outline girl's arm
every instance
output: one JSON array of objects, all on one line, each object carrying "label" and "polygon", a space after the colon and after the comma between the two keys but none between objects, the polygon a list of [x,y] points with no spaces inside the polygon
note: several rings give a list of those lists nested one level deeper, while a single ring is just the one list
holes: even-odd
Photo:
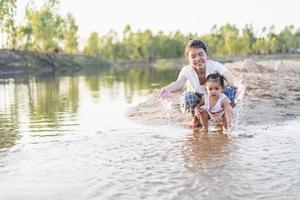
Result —
[{"label": "girl's arm", "polygon": [[202,95],[200,100],[196,107],[195,106],[195,110],[193,111],[195,111],[195,115],[198,116],[199,116],[202,111],[201,110],[201,106],[205,105],[204,104],[204,95]]},{"label": "girl's arm", "polygon": [[198,104],[197,103],[197,107],[199,104],[200,107],[204,105],[204,97],[205,99],[204,95],[202,95],[200,100]]}]

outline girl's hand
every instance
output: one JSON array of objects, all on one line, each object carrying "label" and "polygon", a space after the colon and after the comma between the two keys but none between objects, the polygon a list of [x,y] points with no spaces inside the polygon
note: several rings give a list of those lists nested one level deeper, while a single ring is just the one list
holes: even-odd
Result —
[{"label": "girl's hand", "polygon": [[200,106],[196,106],[194,110],[195,114],[195,116],[197,116],[201,115],[202,111],[202,110]]},{"label": "girl's hand", "polygon": [[231,132],[232,128],[232,123],[230,122],[228,123],[226,123],[222,126],[224,126],[225,130],[227,133]]}]

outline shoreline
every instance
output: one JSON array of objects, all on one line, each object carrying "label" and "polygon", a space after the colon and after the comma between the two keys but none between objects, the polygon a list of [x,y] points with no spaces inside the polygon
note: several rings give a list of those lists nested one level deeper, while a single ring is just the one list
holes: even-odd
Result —
[{"label": "shoreline", "polygon": [[80,55],[72,55],[49,53],[45,53],[29,51],[10,50],[0,49],[0,75],[1,77],[17,75],[22,74],[32,74],[55,73],[60,73],[77,72],[89,68],[103,68],[111,65],[109,63],[104,61],[98,58]]},{"label": "shoreline", "polygon": [[[160,68],[173,68],[176,66],[183,65],[185,62],[183,58],[160,58],[151,61],[147,60],[104,60],[98,57],[94,57],[82,55],[78,55],[38,52],[23,50],[16,50],[0,49],[0,77],[5,76],[9,76],[33,73],[31,74],[50,73],[58,73],[79,72],[77,71],[93,68],[97,68],[99,69],[109,67],[124,67],[137,66],[141,67],[146,66],[150,66]],[[243,59],[267,60],[284,59],[300,61],[300,54],[268,54],[264,55],[235,56],[217,56],[212,59],[222,63],[228,63],[237,62]]]}]

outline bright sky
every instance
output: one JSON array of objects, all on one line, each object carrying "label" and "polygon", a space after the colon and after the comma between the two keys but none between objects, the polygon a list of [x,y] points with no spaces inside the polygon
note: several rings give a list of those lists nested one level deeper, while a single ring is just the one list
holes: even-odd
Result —
[{"label": "bright sky", "polygon": [[[222,25],[229,22],[234,24],[241,28],[246,24],[252,24],[255,30],[260,30],[264,26],[269,27],[274,24],[277,31],[281,30],[285,25],[293,25],[300,28],[300,0],[286,0],[282,1],[268,0],[178,0],[101,0],[60,0],[60,12],[65,13],[69,12],[74,15],[79,26],[79,35],[83,38],[87,38],[89,34],[93,31],[103,34],[107,33],[110,29],[121,32],[126,24],[130,24],[134,31],[148,29],[155,31],[161,30],[166,32],[179,30],[184,33],[197,33],[204,34],[209,32],[211,27],[215,24]],[[25,8],[25,0],[18,0],[19,11]],[[35,0],[35,2],[42,2],[42,0]]]}]

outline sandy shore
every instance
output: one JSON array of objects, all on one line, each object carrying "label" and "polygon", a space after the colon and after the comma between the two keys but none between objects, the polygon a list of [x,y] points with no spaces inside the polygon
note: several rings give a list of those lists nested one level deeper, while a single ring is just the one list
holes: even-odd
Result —
[{"label": "sandy shore", "polygon": [[[239,111],[241,115],[240,119],[240,123],[245,125],[250,124],[270,124],[282,122],[293,118],[300,117],[300,61],[284,60],[273,60],[256,62],[252,59],[247,59],[239,62],[225,64],[235,75],[243,79],[246,84],[245,94]],[[181,112],[179,96],[183,92],[179,92],[172,95],[172,107],[171,112],[165,112],[164,108],[156,98],[154,93],[153,98],[132,108],[128,112],[128,116],[133,119],[145,124],[161,125],[167,123],[177,125],[183,125],[187,123],[191,120],[191,115]]]}]

